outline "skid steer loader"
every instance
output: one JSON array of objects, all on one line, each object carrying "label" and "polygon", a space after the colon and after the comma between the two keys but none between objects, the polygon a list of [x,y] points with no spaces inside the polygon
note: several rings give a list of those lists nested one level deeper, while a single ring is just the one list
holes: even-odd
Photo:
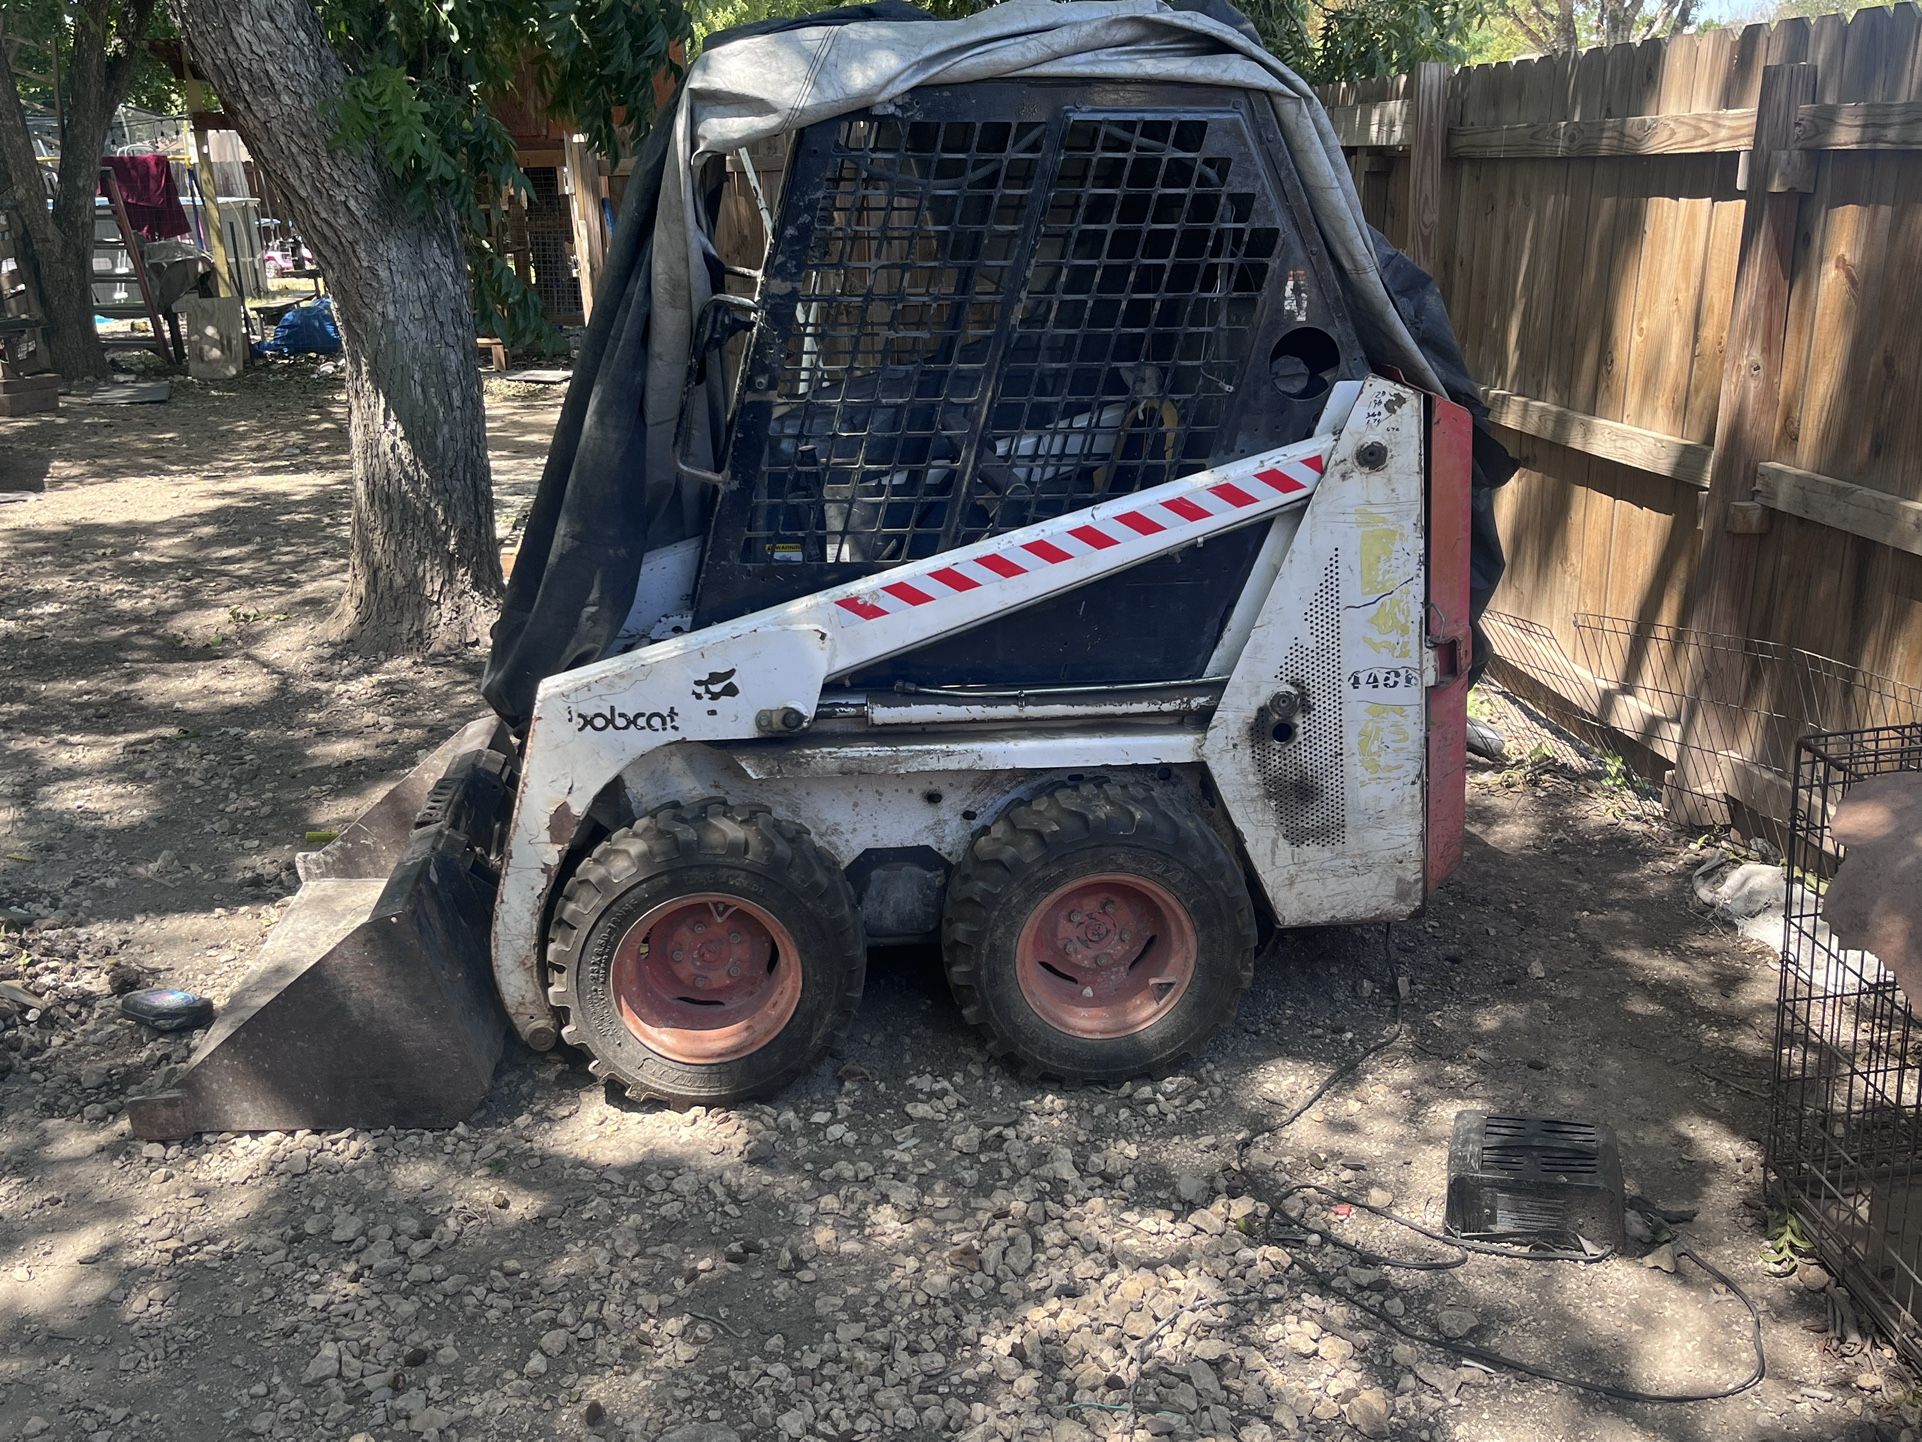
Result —
[{"label": "skid steer loader", "polygon": [[[1248,84],[1127,63],[1150,42],[1137,30],[1010,73],[862,93],[764,124],[787,148],[780,170],[701,140],[700,65],[636,174],[671,209],[676,153],[692,158],[692,212],[710,237],[721,206],[702,157],[743,168],[766,213],[766,262],[731,274],[709,256],[682,349],[686,390],[671,423],[673,498],[697,521],[670,543],[674,506],[627,526],[643,534],[594,584],[624,597],[602,646],[537,675],[527,714],[470,725],[303,868],[304,882],[251,979],[178,1077],[131,1104],[135,1132],[455,1123],[483,1100],[508,1025],[535,1049],[566,1043],[631,1095],[712,1104],[768,1093],[808,1069],[857,1009],[870,945],[938,940],[957,1004],[995,1052],[1062,1080],[1122,1080],[1193,1057],[1237,1006],[1264,928],[1387,920],[1415,913],[1459,856],[1470,641],[1470,415],[1448,399],[1370,368],[1324,216],[1311,205],[1274,97]],[[958,25],[1001,44],[1090,11],[1179,25],[1181,46],[1228,27],[1145,0],[1016,8],[946,25],[862,12],[757,36],[785,46],[882,28],[917,70]],[[582,365],[632,402],[641,384],[616,367],[623,324],[657,348],[664,328],[660,220]],[[577,581],[565,542],[604,557],[611,512],[558,493],[556,462],[543,486],[545,575],[516,577],[508,608]],[[591,396],[561,430],[592,434]]]}]

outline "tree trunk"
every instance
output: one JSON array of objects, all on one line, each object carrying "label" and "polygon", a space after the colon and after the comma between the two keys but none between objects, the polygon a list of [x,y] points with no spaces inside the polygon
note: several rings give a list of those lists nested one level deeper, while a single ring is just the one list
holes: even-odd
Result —
[{"label": "tree trunk", "polygon": [[371,149],[336,147],[330,115],[348,74],[323,35],[310,0],[167,0],[197,69],[211,81],[247,145],[286,200],[329,282],[343,336],[354,487],[347,586],[331,628],[376,650],[440,649],[481,639],[502,589],[463,234],[450,204],[406,192]]},{"label": "tree trunk", "polygon": [[101,158],[113,114],[132,75],[133,48],[144,36],[155,0],[134,0],[117,10],[111,0],[90,0],[72,9],[73,25],[60,114],[60,153],[52,205],[49,209],[12,70],[0,63],[0,196],[21,223],[15,251],[43,311],[53,367],[69,380],[107,377],[107,359],[93,320],[92,268],[95,234],[95,204]]},{"label": "tree trunk", "polygon": [[[24,274],[29,308],[45,323],[48,358],[55,372],[70,380],[104,378],[108,373],[106,354],[95,326],[91,276],[91,250],[79,250],[55,228],[42,199],[40,225],[26,219],[24,212],[34,201],[30,194],[13,188],[5,162],[0,162],[0,203],[19,223],[9,228],[15,259]],[[87,217],[88,235],[91,240],[92,216]]]},{"label": "tree trunk", "polygon": [[[57,245],[44,252],[35,247],[28,263],[46,327],[48,351],[54,369],[67,379],[103,379],[109,376],[107,357],[95,323],[92,284],[93,215],[85,216],[86,249],[74,245],[71,237],[61,234]],[[34,246],[30,236],[22,251]]]}]

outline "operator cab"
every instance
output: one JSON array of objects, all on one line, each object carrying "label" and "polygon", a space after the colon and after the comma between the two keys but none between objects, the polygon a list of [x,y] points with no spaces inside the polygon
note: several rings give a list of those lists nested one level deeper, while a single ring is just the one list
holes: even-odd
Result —
[{"label": "operator cab", "polygon": [[[1311,435],[1333,384],[1369,371],[1266,98],[1195,85],[986,84],[920,89],[891,105],[819,123],[795,133],[780,182],[775,239],[758,286],[758,313],[735,375],[722,474],[695,598],[695,630]],[[890,660],[851,681],[857,685],[1098,686],[1201,678],[1267,532],[1254,527],[1170,555]]]}]

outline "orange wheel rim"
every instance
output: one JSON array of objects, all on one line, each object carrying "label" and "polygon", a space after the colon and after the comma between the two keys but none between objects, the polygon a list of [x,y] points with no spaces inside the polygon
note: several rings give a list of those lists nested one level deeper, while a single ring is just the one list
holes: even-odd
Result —
[{"label": "orange wheel rim", "polygon": [[1023,996],[1038,1015],[1056,1029],[1084,1039],[1108,1039],[1140,1032],[1168,1013],[1192,983],[1198,950],[1194,925],[1186,907],[1158,883],[1128,872],[1080,877],[1053,892],[1033,909],[1017,940],[1016,972]]},{"label": "orange wheel rim", "polygon": [[610,968],[610,989],[624,1023],[639,1040],[668,1059],[690,1065],[710,1065],[740,1060],[767,1045],[792,1019],[801,998],[802,978],[792,934],[766,910],[737,896],[702,892],[660,904],[637,919],[616,944]]}]

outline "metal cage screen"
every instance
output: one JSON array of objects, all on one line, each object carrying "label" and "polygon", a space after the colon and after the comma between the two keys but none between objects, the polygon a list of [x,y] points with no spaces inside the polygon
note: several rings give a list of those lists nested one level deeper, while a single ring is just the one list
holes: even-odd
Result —
[{"label": "metal cage screen", "polygon": [[1277,203],[1237,113],[1175,115],[1082,111],[1037,121],[849,119],[837,128],[774,391],[767,464],[753,484],[741,560],[898,563],[1205,468],[1221,443],[1281,234]]},{"label": "metal cage screen", "polygon": [[1797,750],[1789,856],[1790,880],[1778,1014],[1768,1173],[1777,1198],[1799,1217],[1842,1282],[1881,1322],[1913,1362],[1922,1363],[1917,1321],[1922,1309],[1922,1025],[1892,974],[1872,954],[1844,947],[1821,917],[1823,879],[1832,873],[1841,847],[1829,833],[1836,806],[1853,782],[1899,770],[1922,772],[1922,723],[1810,737]]}]

